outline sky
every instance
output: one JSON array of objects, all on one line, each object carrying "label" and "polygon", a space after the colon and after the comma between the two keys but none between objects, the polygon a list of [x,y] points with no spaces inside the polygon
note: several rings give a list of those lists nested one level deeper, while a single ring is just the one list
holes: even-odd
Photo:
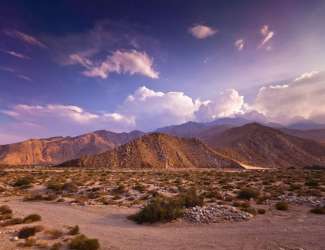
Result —
[{"label": "sky", "polygon": [[12,143],[30,138],[76,135],[101,129],[118,132],[136,130],[150,131],[160,127],[183,123],[189,121],[205,122],[224,117],[244,117],[254,120],[260,120],[287,124],[302,120],[325,123],[325,2],[321,0],[251,1],[161,1],[108,1],[90,1],[68,0],[46,1],[2,0],[0,5],[0,144]]}]

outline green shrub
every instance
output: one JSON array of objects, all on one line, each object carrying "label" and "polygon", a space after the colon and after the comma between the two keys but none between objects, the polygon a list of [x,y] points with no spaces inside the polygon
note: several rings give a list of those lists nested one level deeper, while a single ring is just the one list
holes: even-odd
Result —
[{"label": "green shrub", "polygon": [[97,239],[91,239],[87,237],[84,235],[77,235],[79,236],[75,236],[70,242],[69,245],[68,245],[70,249],[79,250],[95,250],[99,249],[100,245]]},{"label": "green shrub", "polygon": [[37,214],[31,214],[27,216],[23,219],[23,223],[30,223],[34,222],[39,221],[41,220],[41,216]]},{"label": "green shrub", "polygon": [[142,209],[137,213],[134,215],[129,216],[129,220],[130,219],[140,224],[145,223],[166,222],[171,221],[181,216],[182,214],[182,208],[180,202],[176,200],[171,198],[159,197],[155,197]]},{"label": "green shrub", "polygon": [[245,188],[241,189],[238,193],[237,197],[240,199],[248,200],[252,198],[255,199],[259,196],[259,192],[257,190],[250,188]]},{"label": "green shrub", "polygon": [[8,214],[12,214],[12,210],[9,206],[5,205],[1,205],[3,206],[0,206],[0,214],[3,215]]},{"label": "green shrub", "polygon": [[18,234],[18,238],[23,239],[25,239],[29,237],[33,236],[37,233],[43,230],[44,229],[40,226],[35,226],[33,227],[24,227],[19,230]]},{"label": "green shrub", "polygon": [[285,211],[289,209],[288,203],[283,201],[279,202],[278,201],[275,205],[275,207],[278,211],[279,210]]},{"label": "green shrub", "polygon": [[33,181],[33,178],[30,176],[24,176],[26,177],[22,177],[16,180],[13,185],[15,187],[30,187]]},{"label": "green shrub", "polygon": [[323,207],[317,207],[310,210],[311,213],[318,214],[323,214],[324,216],[325,212],[325,206]]},{"label": "green shrub", "polygon": [[314,179],[308,179],[305,183],[306,186],[313,187],[318,187],[319,185],[318,181]]},{"label": "green shrub", "polygon": [[204,198],[198,195],[196,190],[194,188],[187,191],[186,192],[179,195],[178,200],[179,201],[181,206],[184,207],[189,208],[197,206],[202,206],[204,202]]}]

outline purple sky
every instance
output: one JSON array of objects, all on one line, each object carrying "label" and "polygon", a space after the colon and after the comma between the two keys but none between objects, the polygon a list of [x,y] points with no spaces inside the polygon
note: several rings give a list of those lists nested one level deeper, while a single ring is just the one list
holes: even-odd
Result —
[{"label": "purple sky", "polygon": [[325,1],[319,1],[182,1],[30,1],[5,1],[0,2],[0,145],[25,139],[63,135],[75,135],[99,129],[126,131],[137,129],[148,131],[159,127],[191,121],[205,122],[222,117],[242,116],[258,120],[262,119],[285,124],[306,119],[325,124],[325,52]]}]

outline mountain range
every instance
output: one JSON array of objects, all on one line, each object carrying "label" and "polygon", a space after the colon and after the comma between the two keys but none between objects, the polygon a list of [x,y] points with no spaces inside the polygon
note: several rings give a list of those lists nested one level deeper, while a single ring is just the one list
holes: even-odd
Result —
[{"label": "mountain range", "polygon": [[62,166],[77,166],[84,167],[90,166],[96,168],[102,167],[117,168],[151,168],[155,169],[176,168],[193,168],[197,167],[208,168],[240,168],[241,166],[236,162],[215,151],[197,139],[193,138],[182,138],[160,133],[152,133],[143,136],[116,148],[97,155],[81,157],[80,159],[69,161],[62,164]]},{"label": "mountain range", "polygon": [[144,167],[159,168],[212,167],[216,168],[225,167],[238,167],[240,163],[253,166],[272,168],[293,166],[300,167],[314,165],[325,165],[325,129],[300,130],[271,124],[263,125],[240,118],[226,118],[207,123],[189,122],[183,124],[156,129],[155,133],[146,133],[139,131],[134,131],[127,133],[118,133],[102,130],[74,137],[56,137],[41,139],[34,139],[12,144],[0,146],[0,164],[13,165],[53,165],[57,164],[83,166],[121,168],[139,168]]}]

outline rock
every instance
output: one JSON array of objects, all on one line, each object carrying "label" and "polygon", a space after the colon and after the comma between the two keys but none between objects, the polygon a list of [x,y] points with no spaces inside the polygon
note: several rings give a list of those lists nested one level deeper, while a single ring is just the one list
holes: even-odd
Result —
[{"label": "rock", "polygon": [[203,223],[205,224],[222,222],[229,221],[234,222],[247,220],[253,217],[254,216],[246,212],[244,212],[234,207],[226,205],[208,205],[210,206],[201,207],[197,206],[186,210],[184,214],[184,218],[189,221],[193,223]]},{"label": "rock", "polygon": [[9,239],[12,241],[18,241],[20,239],[16,236],[12,237]]},{"label": "rock", "polygon": [[286,195],[283,195],[279,196],[279,198],[280,200],[285,201],[289,203],[292,203],[300,205],[305,205],[315,207],[321,207],[325,206],[325,199],[324,197],[306,196]]}]

